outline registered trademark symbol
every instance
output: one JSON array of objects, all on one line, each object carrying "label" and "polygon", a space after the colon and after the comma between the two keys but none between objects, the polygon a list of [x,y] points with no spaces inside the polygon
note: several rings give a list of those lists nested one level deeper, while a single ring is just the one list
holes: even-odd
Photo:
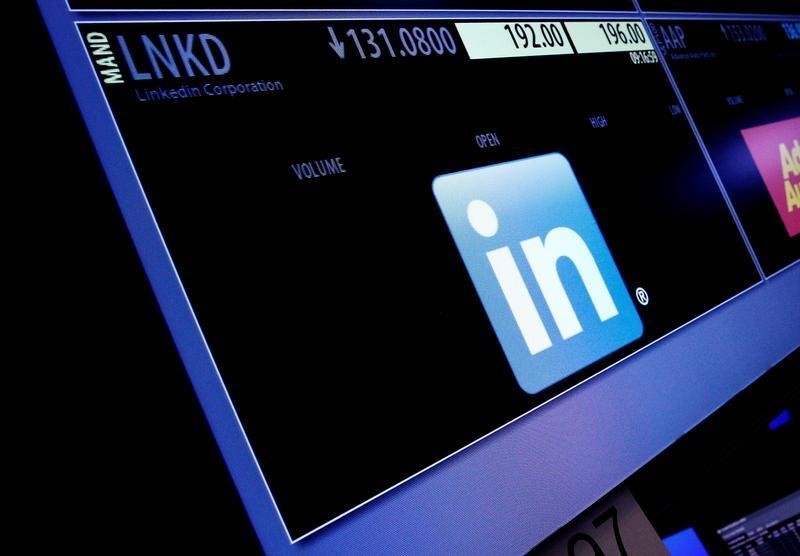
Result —
[{"label": "registered trademark symbol", "polygon": [[644,306],[648,305],[649,301],[649,296],[646,290],[641,287],[637,287],[635,291],[636,298],[640,304]]}]

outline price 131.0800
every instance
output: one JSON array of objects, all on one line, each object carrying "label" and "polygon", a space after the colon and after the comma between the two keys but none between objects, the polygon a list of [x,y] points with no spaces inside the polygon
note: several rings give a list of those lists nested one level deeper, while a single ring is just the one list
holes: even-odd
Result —
[{"label": "price 131.0800", "polygon": [[453,55],[457,53],[458,46],[450,30],[446,27],[427,27],[423,26],[401,27],[388,31],[382,27],[377,29],[363,28],[347,28],[343,34],[344,40],[340,40],[332,26],[327,27],[330,37],[329,46],[340,59],[346,59],[348,51],[354,49],[360,59],[373,59],[407,57]]}]

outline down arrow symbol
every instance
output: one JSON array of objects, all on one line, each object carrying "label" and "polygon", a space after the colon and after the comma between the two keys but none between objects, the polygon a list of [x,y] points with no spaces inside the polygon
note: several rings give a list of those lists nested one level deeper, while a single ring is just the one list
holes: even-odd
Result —
[{"label": "down arrow symbol", "polygon": [[328,43],[341,60],[345,58],[345,44],[339,41],[332,27],[328,25],[328,30],[332,41]]}]

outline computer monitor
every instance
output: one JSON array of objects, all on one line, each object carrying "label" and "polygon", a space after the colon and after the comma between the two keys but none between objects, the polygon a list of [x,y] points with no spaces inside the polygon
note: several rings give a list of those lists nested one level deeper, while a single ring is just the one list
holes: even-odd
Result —
[{"label": "computer monitor", "polygon": [[107,177],[180,356],[262,547],[267,553],[396,552],[522,552],[533,547],[609,492],[800,345],[800,238],[800,21],[793,3],[774,2],[769,14],[745,7],[734,13],[683,13],[680,3],[608,1],[400,2],[158,1],[42,0],[39,5]]}]

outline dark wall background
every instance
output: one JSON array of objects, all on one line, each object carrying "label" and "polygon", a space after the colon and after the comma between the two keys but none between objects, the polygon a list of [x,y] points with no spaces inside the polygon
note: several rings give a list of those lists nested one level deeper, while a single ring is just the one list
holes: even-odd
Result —
[{"label": "dark wall background", "polygon": [[[16,146],[9,157],[27,179],[5,183],[22,194],[22,203],[5,205],[18,224],[10,242],[20,249],[22,263],[9,268],[27,293],[20,295],[22,337],[33,338],[19,372],[23,383],[21,412],[23,447],[21,454],[23,501],[30,506],[30,521],[38,524],[37,535],[28,539],[31,547],[46,543],[79,548],[82,553],[159,552],[247,554],[261,551],[159,311],[41,19],[33,3],[24,4],[27,60],[36,62],[23,67],[24,96],[6,107],[8,120],[20,116],[20,128],[12,134]],[[22,159],[34,152],[37,159],[31,165]]]}]

